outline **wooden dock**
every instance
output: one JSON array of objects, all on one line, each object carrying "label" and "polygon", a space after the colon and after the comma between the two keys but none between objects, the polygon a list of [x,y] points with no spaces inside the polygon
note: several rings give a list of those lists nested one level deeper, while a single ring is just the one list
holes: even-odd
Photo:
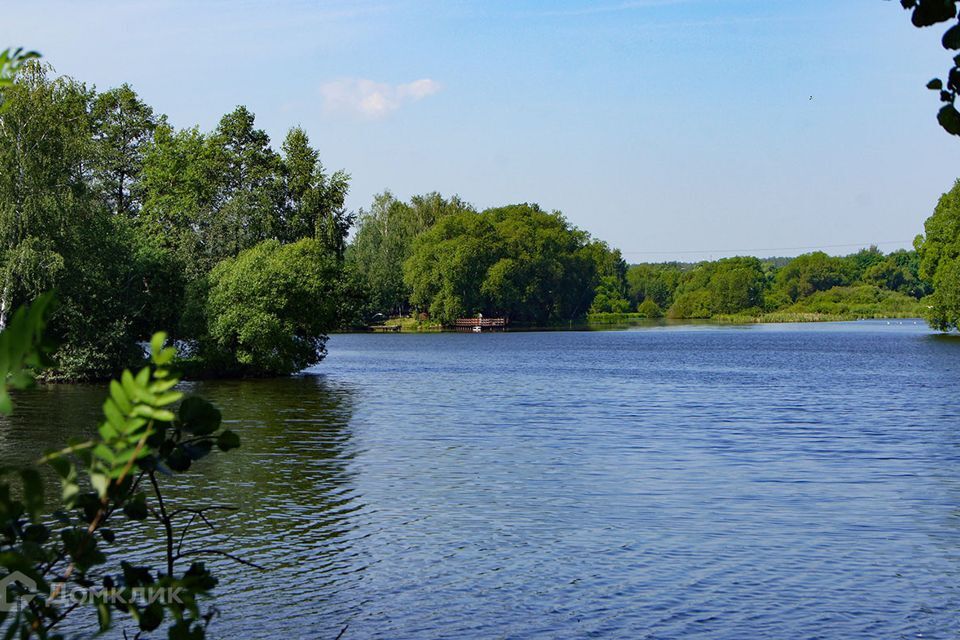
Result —
[{"label": "wooden dock", "polygon": [[367,328],[373,332],[397,332],[401,331],[401,327],[398,323],[397,325],[372,325]]},{"label": "wooden dock", "polygon": [[501,331],[505,330],[508,323],[507,318],[484,318],[462,318],[455,320],[454,327],[458,332],[475,332],[477,333],[487,331]]}]

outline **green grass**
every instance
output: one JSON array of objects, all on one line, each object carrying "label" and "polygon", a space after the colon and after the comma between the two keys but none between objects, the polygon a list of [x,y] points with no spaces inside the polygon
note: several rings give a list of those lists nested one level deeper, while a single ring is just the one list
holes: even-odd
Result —
[{"label": "green grass", "polygon": [[400,332],[435,332],[443,330],[443,326],[438,323],[426,321],[422,321],[416,318],[410,317],[395,317],[387,320],[382,324],[388,326],[400,326]]}]

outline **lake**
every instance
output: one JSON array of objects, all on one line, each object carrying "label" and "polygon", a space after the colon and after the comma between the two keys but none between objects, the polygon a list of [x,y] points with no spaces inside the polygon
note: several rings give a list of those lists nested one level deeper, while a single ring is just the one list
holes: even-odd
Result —
[{"label": "lake", "polygon": [[[960,610],[960,341],[936,336],[923,323],[877,321],[810,325],[677,326],[601,332],[387,335],[334,335],[328,359],[306,375],[284,380],[196,383],[188,387],[215,402],[243,439],[242,449],[201,462],[171,494],[201,503],[239,506],[217,517],[217,544],[267,567],[266,572],[215,560],[221,582],[212,638],[333,638],[345,628],[343,638],[956,638]],[[18,414],[0,425],[0,457],[8,462],[30,460],[45,448],[88,430],[96,420],[103,394],[99,387],[57,386],[18,394]]]}]

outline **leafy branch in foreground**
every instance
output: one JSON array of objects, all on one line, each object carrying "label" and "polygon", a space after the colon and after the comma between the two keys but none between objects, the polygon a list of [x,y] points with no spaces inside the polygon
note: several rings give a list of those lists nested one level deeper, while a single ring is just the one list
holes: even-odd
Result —
[{"label": "leafy branch in foreground", "polygon": [[[938,122],[949,134],[960,135],[960,113],[955,106],[960,88],[960,53],[953,58],[953,64],[945,79],[936,78],[927,83],[927,88],[938,92],[943,105],[937,114]],[[958,14],[957,4],[959,0],[899,0],[903,8],[911,11],[911,20],[914,26],[922,28],[954,20]],[[950,51],[960,51],[960,21],[956,21],[943,35],[941,41],[943,48]]]},{"label": "leafy branch in foreground", "polygon": [[8,48],[0,52],[0,111],[4,109],[3,96],[3,89],[13,84],[13,80],[16,73],[25,63],[31,60],[40,58],[40,54],[34,51],[26,51],[22,48]]},{"label": "leafy branch in foreground", "polygon": [[[226,508],[220,505],[176,507],[164,496],[159,477],[185,471],[216,448],[226,452],[239,446],[239,436],[221,427],[221,412],[199,397],[184,398],[175,388],[180,378],[169,369],[176,351],[163,345],[167,336],[158,332],[151,341],[151,365],[111,381],[97,437],[46,453],[38,463],[50,465],[61,479],[60,505],[51,518],[47,517],[42,476],[36,468],[3,471],[0,494],[0,627],[5,627],[5,638],[63,638],[56,629],[69,615],[84,605],[95,608],[100,631],[110,629],[116,615],[125,616],[137,626],[136,637],[159,628],[168,619],[168,637],[176,640],[203,638],[215,610],[202,610],[200,602],[218,583],[201,561],[192,561],[185,570],[179,565],[199,556],[216,555],[251,564],[221,549],[190,545],[189,532],[197,520],[212,527],[206,513]],[[28,367],[42,363],[42,333],[49,301],[46,297],[27,310],[18,311],[0,338],[0,365],[6,367],[6,381],[20,388],[32,380]],[[118,540],[118,529],[126,527],[124,541],[149,532],[142,522],[151,520],[159,524],[163,538],[163,566],[158,569],[139,563]],[[108,544],[120,560],[119,567],[106,568]],[[5,479],[11,475],[19,477],[19,492]],[[9,413],[9,396],[1,411]]]}]

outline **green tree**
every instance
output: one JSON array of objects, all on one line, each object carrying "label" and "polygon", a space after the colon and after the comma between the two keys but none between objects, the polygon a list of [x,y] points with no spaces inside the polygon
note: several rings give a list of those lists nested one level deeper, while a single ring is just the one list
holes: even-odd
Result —
[{"label": "green tree", "polygon": [[341,267],[336,257],[319,240],[308,238],[283,246],[276,240],[265,241],[233,258],[226,259],[216,266],[209,276],[209,291],[205,308],[208,336],[201,341],[201,353],[215,372],[256,376],[292,374],[319,362],[325,355],[326,334],[341,323],[339,301],[344,286]]},{"label": "green tree", "polygon": [[766,279],[762,264],[756,257],[734,257],[711,262],[702,263],[684,275],[681,283],[676,292],[675,300],[670,310],[671,317],[692,318],[706,318],[721,314],[736,314],[748,312],[758,312],[763,307]]},{"label": "green tree", "polygon": [[124,219],[111,215],[89,181],[87,168],[94,164],[93,123],[89,110],[94,94],[83,85],[68,78],[49,78],[47,68],[33,61],[22,68],[13,84],[5,90],[6,108],[0,116],[0,327],[5,323],[10,308],[33,300],[41,291],[56,289],[60,303],[51,321],[51,332],[61,344],[57,354],[59,366],[50,374],[76,378],[108,376],[142,356],[134,330],[138,318],[124,304],[142,291],[144,281],[135,279],[133,247],[125,241]]},{"label": "green tree", "polygon": [[134,216],[139,212],[141,194],[137,184],[142,171],[144,152],[159,122],[151,108],[141,100],[129,85],[125,84],[95,96],[92,105],[93,149],[92,178],[96,190],[112,212],[119,215]]},{"label": "green tree", "polygon": [[662,308],[655,302],[653,298],[647,298],[637,306],[637,313],[642,317],[650,319],[661,318],[664,314]]},{"label": "green tree", "polygon": [[456,196],[447,199],[437,193],[414,196],[408,203],[400,202],[388,191],[376,196],[369,210],[360,212],[356,233],[347,253],[347,261],[366,285],[370,298],[369,314],[402,315],[409,309],[412,290],[404,281],[403,264],[412,254],[414,240],[444,217],[475,210]]},{"label": "green tree", "polygon": [[319,158],[319,152],[310,146],[309,138],[303,128],[295,127],[289,131],[282,145],[282,155],[285,198],[282,224],[277,237],[284,242],[292,242],[305,237],[316,237],[341,259],[344,255],[347,237],[356,217],[346,211],[344,204],[349,187],[349,175],[341,170],[328,176]]},{"label": "green tree", "polygon": [[896,291],[916,298],[920,298],[930,293],[931,289],[928,282],[921,279],[919,275],[920,260],[916,251],[897,250],[886,256],[882,262],[877,263],[865,270],[861,279],[864,283],[892,291]]},{"label": "green tree", "polygon": [[519,322],[545,324],[583,316],[589,309],[599,282],[598,246],[593,244],[587,234],[569,225],[559,213],[542,211],[537,205],[522,204],[485,210],[481,213],[464,212],[444,217],[414,241],[412,254],[404,264],[404,281],[412,289],[411,302],[441,322],[450,323],[457,318],[480,313],[491,316],[503,316]]},{"label": "green tree", "polygon": [[960,326],[960,307],[957,303],[957,290],[959,281],[954,279],[958,272],[957,262],[960,257],[960,180],[957,180],[951,190],[941,196],[932,215],[925,222],[924,235],[918,237],[915,242],[920,261],[919,275],[924,279],[932,281],[934,290],[930,320],[932,325],[941,330],[946,331]]},{"label": "green tree", "polygon": [[[413,306],[428,312],[432,317],[441,322],[451,323],[456,319],[486,309],[487,301],[481,290],[487,274],[498,258],[496,246],[499,239],[491,217],[471,212],[464,212],[445,217],[414,240],[410,256],[403,264],[404,283],[411,289],[410,301]],[[500,291],[507,296],[506,283],[511,281],[510,270],[515,266],[504,262],[490,278],[495,282],[502,282]]]},{"label": "green tree", "polygon": [[683,269],[679,263],[667,263],[663,264],[644,264],[632,265],[627,269],[626,278],[629,298],[635,304],[639,304],[650,298],[659,308],[669,308],[673,301],[674,294],[682,279]]},{"label": "green tree", "polygon": [[849,263],[848,276],[851,282],[861,281],[866,271],[874,266],[884,262],[886,256],[875,245],[868,248],[862,249],[856,253],[850,255],[846,258]]},{"label": "green tree", "polygon": [[200,237],[207,258],[206,267],[211,268],[224,258],[232,257],[264,240],[279,237],[283,234],[281,211],[282,196],[281,158],[270,146],[270,139],[264,131],[256,128],[253,113],[241,106],[222,117],[214,133],[206,139],[208,168],[205,177],[214,179],[213,200],[208,223]]},{"label": "green tree", "polygon": [[815,252],[798,256],[778,272],[775,286],[793,301],[810,295],[818,291],[824,291],[833,287],[847,285],[853,281],[851,274],[851,263],[841,258],[834,258],[823,252]]}]

